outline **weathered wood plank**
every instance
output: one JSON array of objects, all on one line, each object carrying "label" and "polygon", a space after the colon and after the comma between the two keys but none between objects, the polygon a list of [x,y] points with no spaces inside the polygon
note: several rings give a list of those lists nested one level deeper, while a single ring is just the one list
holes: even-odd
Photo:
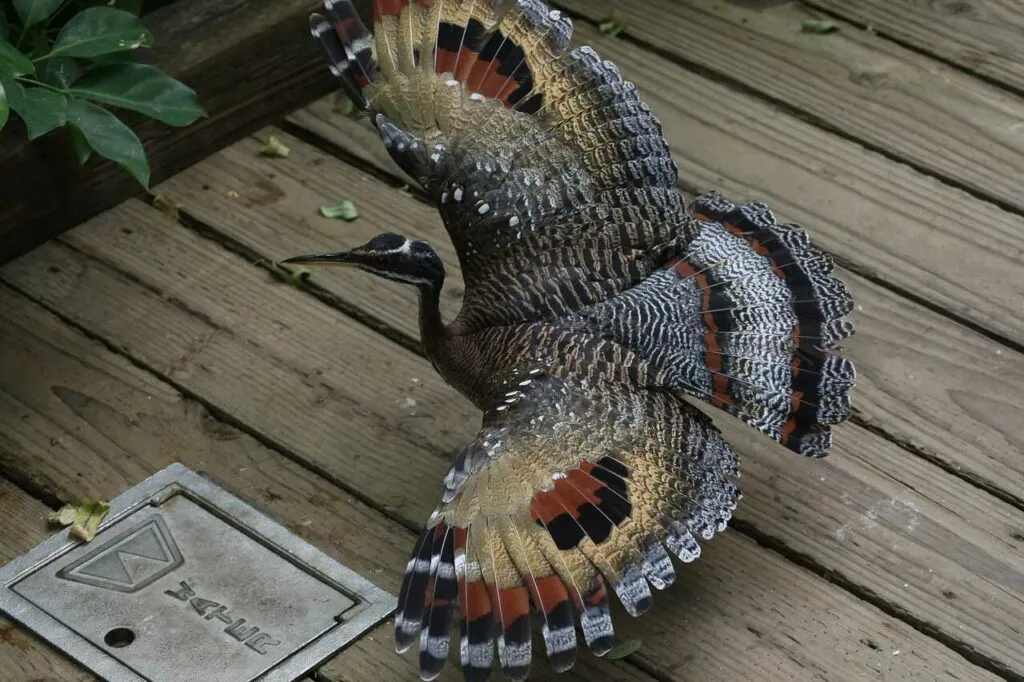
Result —
[{"label": "weathered wood plank", "polygon": [[[783,113],[768,104],[708,80],[626,42],[602,36],[584,23],[576,28],[580,41],[597,45],[604,57],[612,59],[637,86],[662,122],[685,188],[714,189],[738,198],[765,200],[784,218],[802,223],[810,230],[817,243],[866,276],[883,281],[1019,343],[1024,342],[1024,267],[1024,217],[1005,211]],[[330,119],[317,130],[326,136],[339,125],[350,131],[353,122]],[[335,132],[331,140],[348,148],[346,137]],[[322,99],[312,107],[322,112],[332,106]]]},{"label": "weathered wood plank", "polygon": [[[127,274],[120,276],[75,252],[53,245],[6,267],[3,278],[54,307],[118,347],[296,453],[360,493],[416,524],[433,508],[436,495],[422,481],[440,479],[446,461],[429,453],[449,450],[475,430],[476,419],[430,369],[426,361],[392,345],[288,286],[267,286],[265,274],[132,201],[69,235],[73,249],[104,259]],[[859,571],[876,576],[879,592],[907,612],[931,616],[933,606],[944,613],[941,621],[928,623],[1005,665],[1016,666],[1017,652],[1005,626],[1024,617],[1019,600],[993,600],[989,583],[979,586],[971,565],[941,559],[953,553],[992,568],[991,581],[1002,585],[1013,583],[1021,565],[1019,548],[1006,543],[1003,529],[991,527],[991,516],[1014,519],[1021,514],[932,467],[895,492],[887,488],[886,461],[907,456],[902,451],[857,429],[843,439],[873,441],[860,455],[867,464],[850,457],[840,465],[824,462],[818,468],[759,443],[755,452],[741,446],[745,458],[761,458],[770,473],[760,476],[752,466],[743,484],[758,511],[741,506],[740,519],[756,520],[759,531],[774,537],[803,531],[798,550],[828,564],[834,560],[818,545],[831,543],[836,529],[846,524],[848,541],[841,552]],[[802,525],[775,480],[780,476],[810,490],[820,487],[820,477],[846,479],[841,499],[828,505],[831,529]],[[865,511],[894,496],[920,511],[919,526],[873,527],[863,522]],[[936,597],[940,578],[921,582],[916,591],[905,588],[902,574],[921,564],[935,564],[943,583],[966,595],[955,607]],[[635,630],[652,643],[643,660],[653,666],[679,647],[673,642],[657,639],[654,619],[639,619]],[[910,559],[892,555],[889,538],[916,547]],[[923,524],[945,541],[934,547],[913,534]],[[969,622],[978,629],[959,628],[966,615],[982,609],[993,625],[985,627],[981,614]],[[953,515],[927,499],[948,497],[954,490]],[[782,530],[777,526],[792,523],[797,529]]]},{"label": "weathered wood plank", "polygon": [[[936,427],[925,443],[939,447],[957,462],[985,471],[990,485],[1009,473],[1016,483],[1011,488],[1020,495],[1022,420],[1014,398],[1024,385],[1024,358],[844,271],[859,302],[859,336],[850,343],[864,379],[856,397],[864,413],[901,433],[923,434]],[[288,160],[252,161],[258,143],[246,140],[164,185],[182,202],[185,209],[260,253],[287,255],[361,242],[382,229],[400,229],[438,244],[452,275],[458,275],[457,262],[431,208],[388,188],[373,189],[370,179],[345,164],[331,163],[293,138],[280,134],[293,150]],[[944,522],[921,530],[916,502],[906,503],[898,490],[890,487],[886,477],[893,476],[917,491],[935,486],[933,467],[858,429],[843,429],[837,435],[836,456],[820,474],[829,480],[829,490],[803,506],[763,499],[765,515],[759,516],[758,526],[786,532],[786,544],[817,557],[828,555],[827,565],[872,590],[908,596],[922,584],[921,567],[930,568],[931,558],[915,557],[916,547],[904,554],[901,567],[892,567],[880,545],[878,563],[866,568],[855,564],[862,558],[846,556],[847,524],[875,529],[876,517],[912,517],[906,524],[915,536],[931,534],[931,541],[917,536],[913,544],[938,547],[946,543]],[[410,293],[353,272],[316,273],[316,281],[351,304],[380,315],[388,323],[405,307],[401,330],[416,336]],[[771,464],[746,475],[745,488],[753,477],[775,494],[788,470],[800,466],[800,481],[787,494],[806,501],[798,486],[818,487],[819,462],[795,462],[778,448],[766,449],[755,434],[743,428],[730,428],[730,437],[745,452],[771,453]],[[971,626],[986,632],[991,622],[986,579],[975,581],[973,567],[963,574],[978,599],[971,605],[943,602],[942,591],[930,586],[912,599],[923,607],[922,616],[934,621],[961,609],[976,610]],[[995,505],[1004,512],[965,509],[962,513],[993,529],[991,540],[1020,548],[1012,536],[1024,517],[1004,505]],[[346,197],[356,197],[363,218],[355,223],[338,223],[311,217],[317,205],[337,199],[330,194],[336,187],[346,187]],[[1007,382],[1000,391],[1003,412],[978,419],[964,404],[983,403],[989,386],[998,386],[1000,379]],[[987,569],[1013,585],[1021,578],[1021,561],[1016,548],[1011,559],[996,559]],[[994,368],[989,378],[963,381],[951,369],[973,373],[988,355],[1005,373]],[[995,446],[1001,460],[1014,469],[996,465],[973,442],[975,435]],[[967,422],[974,425],[955,440],[942,430],[958,430]],[[958,484],[958,498],[971,498],[971,488]],[[851,503],[848,491],[860,488],[861,503]],[[1015,629],[1016,615],[1007,615],[1002,625]],[[1007,641],[1003,654],[1013,656],[1017,645]],[[852,472],[845,469],[850,458],[862,459]],[[905,323],[904,337],[894,326],[894,320]],[[956,396],[969,385],[974,397]],[[277,227],[283,224],[294,226],[283,236]],[[967,445],[956,448],[943,447],[943,441]],[[818,528],[808,541],[807,526]],[[1002,434],[990,428],[993,422],[1000,425]],[[774,528],[781,517],[786,527]],[[967,547],[964,560],[975,551]],[[932,514],[945,513],[935,506]]]},{"label": "weathered wood plank", "polygon": [[[202,0],[181,0],[148,15],[145,22],[155,35],[155,47],[141,58],[162,68],[194,88],[209,116],[188,127],[171,129],[154,121],[132,116],[127,118],[146,148],[154,182],[164,179],[246,134],[336,88],[336,83],[324,67],[321,50],[308,34],[308,12],[322,4],[316,0],[225,0],[213,3]],[[60,232],[141,191],[135,180],[114,164],[97,158],[79,170],[58,135],[29,146],[22,142],[24,135],[3,135],[0,150],[0,264]],[[360,8],[369,8],[369,0],[357,0]]]},{"label": "weathered wood plank", "polygon": [[[389,591],[397,592],[413,533],[352,498],[349,494],[236,429],[212,418],[200,405],[183,397],[172,387],[72,329],[21,296],[0,287],[0,433],[5,434],[0,460],[5,468],[18,472],[60,499],[110,498],[174,461],[183,462],[282,522],[292,531]],[[386,646],[361,643],[342,653],[325,671],[326,680],[343,679],[351,670],[369,670],[382,665],[414,679],[412,658],[399,659],[392,651],[390,625],[382,625],[376,631]],[[14,556],[41,541],[38,516],[22,513],[0,529],[0,556]],[[626,663],[605,665],[584,660],[574,674],[559,679],[653,682],[651,678]],[[37,656],[42,665],[54,656]],[[386,647],[389,660],[381,661]]]},{"label": "weathered wood plank", "polygon": [[802,0],[805,4],[825,10],[874,29],[881,35],[903,42],[927,54],[931,54],[1024,92],[1024,10],[1016,0],[869,0],[857,2],[842,0]]},{"label": "weathered wood plank", "polygon": [[[1024,211],[1024,136],[1016,126],[1024,120],[1024,100],[847,23],[839,22],[840,31],[825,36],[800,32],[801,21],[821,15],[796,3],[742,4],[692,0],[614,1],[560,0],[558,4],[598,22],[612,13],[625,24],[627,33],[666,53],[740,83],[758,93],[796,109],[828,126],[977,192]],[[703,98],[698,90],[690,94],[698,102]]]},{"label": "weathered wood plank", "polygon": [[[951,322],[850,272],[839,269],[857,299],[857,335],[849,342],[860,373],[854,406],[866,421],[991,487],[1024,501],[1024,409],[1017,398],[1024,389],[1024,356]],[[385,186],[349,165],[337,162],[282,132],[269,130],[293,148],[289,159],[257,158],[258,140],[246,139],[164,183],[159,189],[182,202],[182,208],[268,260],[361,243],[383,230],[398,230],[432,242],[442,255],[450,276],[441,302],[449,318],[459,307],[461,287],[459,264],[434,209]],[[345,303],[416,340],[415,293],[409,287],[371,278],[360,272],[334,269],[315,271],[314,281]],[[348,150],[387,169],[376,153],[381,148],[374,132],[360,125],[340,126],[332,139],[352,141]],[[316,215],[316,206],[345,198],[354,199],[363,217],[352,223],[333,222]],[[296,118],[326,130],[327,105],[316,105]],[[367,147],[356,135],[363,134]]]},{"label": "weathered wood plank", "polygon": [[[20,445],[9,464],[62,495],[110,494],[125,486],[123,476],[89,477],[87,472],[120,470],[129,451],[131,468],[157,467],[175,458],[186,462],[276,516],[296,532],[389,589],[395,589],[411,535],[396,528],[331,486],[223,424],[209,422],[202,410],[159,381],[66,327],[21,297],[0,288],[0,367],[0,394],[20,409],[0,409],[0,428],[11,429]],[[698,675],[703,679],[814,679],[860,670],[863,675],[890,674],[909,679],[996,679],[928,638],[736,534],[726,533],[708,547],[707,555],[676,589],[664,595],[652,615],[634,622],[622,620],[624,634],[643,637],[643,659],[673,680]],[[125,297],[97,284],[96,277],[111,276],[105,269],[64,248],[48,245],[27,257],[40,265],[35,271],[79,272],[78,284],[97,296],[127,304]],[[362,679],[360,671],[379,669],[407,676],[410,664],[393,657],[381,659],[391,641],[364,641],[326,668],[332,679]],[[576,674],[551,679],[651,680],[628,664],[595,663],[583,656]],[[183,313],[167,300],[123,279],[112,277],[127,293],[162,305],[168,322]],[[340,461],[333,474],[342,472],[349,457],[376,456],[350,445],[344,454],[325,438],[318,449]],[[420,506],[431,496],[419,480],[417,488],[393,487],[393,496],[417,493]],[[277,439],[277,421],[270,418],[263,424],[267,438]],[[411,448],[401,454],[408,459],[433,457]],[[52,468],[33,452],[51,449]],[[366,417],[344,425],[349,432],[363,428]],[[205,430],[197,432],[198,419],[207,420]],[[129,316],[138,306],[121,306]],[[735,651],[752,651],[750,656],[736,656]],[[345,661],[359,653],[358,662]]]},{"label": "weathered wood plank", "polygon": [[[51,682],[92,682],[97,678],[85,672],[34,636],[6,617],[0,616],[0,667],[6,679],[15,682],[33,680]],[[52,510],[4,479],[0,479],[0,518],[5,519],[0,529],[0,565],[4,564],[45,539],[48,534],[44,517]],[[0,434],[0,453],[5,448]]]}]

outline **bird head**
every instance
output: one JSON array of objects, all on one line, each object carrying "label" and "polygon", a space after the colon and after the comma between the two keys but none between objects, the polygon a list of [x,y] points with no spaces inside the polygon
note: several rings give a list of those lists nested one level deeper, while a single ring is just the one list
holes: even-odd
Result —
[{"label": "bird head", "polygon": [[444,278],[444,269],[441,259],[428,243],[393,233],[385,233],[377,236],[365,244],[347,251],[312,254],[285,259],[280,263],[311,265],[350,265],[388,279],[424,287],[440,286]]}]

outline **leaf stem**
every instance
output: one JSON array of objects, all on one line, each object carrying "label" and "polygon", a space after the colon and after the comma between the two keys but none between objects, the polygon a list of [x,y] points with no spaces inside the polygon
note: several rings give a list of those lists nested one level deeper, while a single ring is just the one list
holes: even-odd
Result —
[{"label": "leaf stem", "polygon": [[53,91],[62,94],[68,94],[68,90],[54,86],[32,78],[27,78],[23,76],[18,76],[13,80],[19,81]]}]

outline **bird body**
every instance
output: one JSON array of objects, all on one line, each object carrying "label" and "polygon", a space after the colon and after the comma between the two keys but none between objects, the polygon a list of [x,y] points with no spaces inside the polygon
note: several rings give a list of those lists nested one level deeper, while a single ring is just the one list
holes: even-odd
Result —
[{"label": "bird body", "polygon": [[557,671],[570,668],[577,657],[577,621],[587,646],[601,656],[614,644],[607,594],[613,591],[629,613],[637,616],[651,607],[651,588],[665,589],[676,577],[670,554],[687,563],[699,557],[701,541],[724,529],[739,498],[737,458],[708,418],[688,401],[695,398],[722,409],[800,454],[823,456],[831,445],[831,426],[848,418],[854,366],[833,350],[853,330],[844,317],[853,306],[845,287],[831,275],[832,259],[812,246],[803,230],[778,222],[763,204],[736,205],[714,194],[699,196],[688,208],[675,186],[678,177],[658,122],[617,68],[586,47],[570,50],[571,22],[539,0],[376,0],[372,34],[347,1],[331,0],[310,22],[347,94],[367,110],[393,160],[419,183],[438,210],[459,256],[466,287],[461,313],[447,326],[437,309],[445,268],[429,244],[389,233],[349,251],[288,259],[309,263],[349,264],[420,288],[420,328],[426,353],[441,375],[485,413],[478,438],[460,450],[443,482],[442,498],[416,543],[399,595],[395,641],[402,652],[418,639],[422,678],[436,678],[448,657],[449,629],[459,621],[459,658],[468,679],[485,679],[497,658],[506,678],[525,679],[531,660],[531,613],[538,614],[548,660]]}]

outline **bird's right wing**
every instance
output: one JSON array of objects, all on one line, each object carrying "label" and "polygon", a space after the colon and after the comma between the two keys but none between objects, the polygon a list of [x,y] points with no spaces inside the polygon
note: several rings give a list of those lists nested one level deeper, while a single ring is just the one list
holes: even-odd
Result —
[{"label": "bird's right wing", "polygon": [[569,669],[577,658],[575,623],[578,618],[586,642],[597,655],[604,655],[614,643],[607,592],[614,591],[630,614],[639,615],[651,606],[650,585],[661,590],[675,579],[670,553],[689,563],[701,553],[697,541],[724,529],[738,498],[736,457],[706,417],[668,393],[630,390],[620,385],[565,381],[535,369],[505,381],[506,394],[487,414],[478,439],[463,449],[445,479],[441,505],[432,514],[414,549],[400,592],[396,628],[397,647],[403,652],[419,635],[421,672],[425,680],[437,676],[448,657],[449,631],[457,609],[461,632],[460,657],[467,679],[481,679],[490,672],[496,647],[502,670],[511,679],[525,679],[531,660],[531,611],[538,613],[549,660],[556,670]]},{"label": "bird's right wing", "polygon": [[573,24],[540,0],[376,0],[373,37],[347,1],[327,0],[327,19],[315,14],[312,28],[327,50],[332,67],[352,97],[366,107],[393,159],[421,184],[437,206],[457,250],[467,285],[462,324],[469,329],[534,320],[574,311],[629,288],[665,261],[691,224],[675,186],[677,174],[658,121],[612,62],[604,61],[589,46],[568,50]]}]

